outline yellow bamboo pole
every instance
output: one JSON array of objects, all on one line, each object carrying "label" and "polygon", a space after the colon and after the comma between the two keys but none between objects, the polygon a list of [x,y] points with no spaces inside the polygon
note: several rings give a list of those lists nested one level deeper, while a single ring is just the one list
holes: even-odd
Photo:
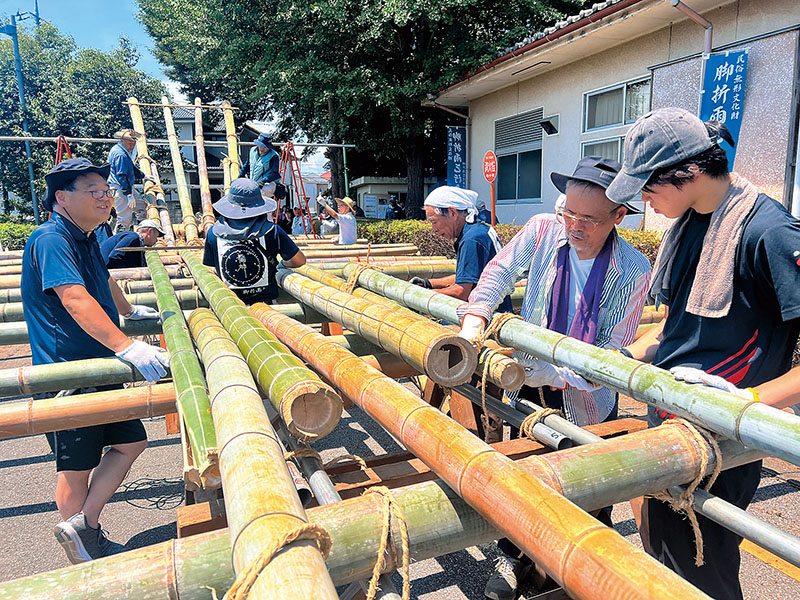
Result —
[{"label": "yellow bamboo pole", "polygon": [[204,142],[201,99],[198,96],[195,100],[195,127],[196,157],[200,186],[200,191],[202,210],[203,215],[202,220],[201,229],[204,235],[216,220],[214,216],[208,176],[207,163],[206,159]]},{"label": "yellow bamboo pole", "polygon": [[143,121],[138,101],[135,97],[129,97],[128,102],[134,130],[142,135],[137,144],[139,167],[145,175],[153,178],[155,182],[145,182],[144,193],[147,204],[147,217],[160,222],[163,230],[166,245],[174,245],[175,236],[170,219],[156,164],[149,154],[147,147],[146,135]]},{"label": "yellow bamboo pole", "polygon": [[223,170],[224,190],[224,194],[228,194],[230,187],[232,179],[230,173],[230,159],[226,157],[222,160]]},{"label": "yellow bamboo pole", "polygon": [[[229,172],[229,176],[231,181],[238,177],[240,166],[240,162],[238,144],[238,139],[235,126],[233,111],[230,104],[227,101],[222,103],[222,107],[226,133],[226,138],[228,146]],[[226,194],[230,184],[226,184]]]},{"label": "yellow bamboo pole", "polygon": [[[239,576],[269,546],[277,542],[294,529],[308,524],[307,516],[286,466],[282,447],[271,424],[248,366],[236,345],[212,311],[198,308],[189,318],[189,325],[205,365],[213,420],[219,446],[220,471],[222,479],[234,570]],[[292,596],[302,598],[339,599],[315,541],[299,540],[288,545],[260,571],[248,597],[254,600],[284,597],[291,591]]]},{"label": "yellow bamboo pole", "polygon": [[[342,246],[330,249],[316,249],[304,251],[304,255],[309,259],[353,257],[358,256],[364,261],[367,254],[367,248],[362,248],[350,249]],[[370,252],[370,256],[392,256],[405,255],[403,256],[415,255],[418,251],[417,247],[413,245],[390,245],[389,247],[373,248]]]},{"label": "yellow bamboo pole", "polygon": [[[191,198],[187,184],[182,162],[183,158],[179,146],[172,115],[171,108],[164,106],[163,111],[169,145],[182,215],[182,222],[184,226],[185,240],[189,245],[198,239],[198,230],[191,202]],[[167,96],[162,96],[162,102],[166,105],[168,101]]]},{"label": "yellow bamboo pole", "polygon": [[557,581],[571,598],[591,600],[662,600],[708,598],[704,594],[651,557],[627,543],[617,532],[604,526],[555,491],[559,485],[555,471],[546,470],[549,481],[539,479],[496,451],[403,386],[366,365],[356,356],[305,326],[286,318],[264,305],[260,305],[259,318],[269,330],[337,385],[344,394],[397,438],[461,496],[473,508],[510,539]]}]

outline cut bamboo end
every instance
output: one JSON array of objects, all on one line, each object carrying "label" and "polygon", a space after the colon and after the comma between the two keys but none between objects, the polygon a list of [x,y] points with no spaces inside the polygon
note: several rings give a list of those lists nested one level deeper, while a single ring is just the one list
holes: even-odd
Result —
[{"label": "cut bamboo end", "polygon": [[488,348],[484,348],[479,358],[479,365],[476,373],[481,376],[483,375],[484,361],[488,361],[488,366],[487,379],[504,390],[511,391],[515,391],[520,389],[524,383],[525,379],[525,372],[523,367],[514,359],[504,355],[499,352]]},{"label": "cut bamboo end", "polygon": [[455,336],[447,336],[433,342],[426,350],[424,358],[425,372],[434,382],[447,387],[451,387],[464,383],[470,379],[477,366],[477,354],[468,340]]},{"label": "cut bamboo end", "polygon": [[304,442],[311,443],[323,437],[331,432],[339,422],[343,410],[341,398],[331,387],[322,382],[302,381],[290,388],[284,395],[281,401],[281,415],[291,434],[298,439]]}]

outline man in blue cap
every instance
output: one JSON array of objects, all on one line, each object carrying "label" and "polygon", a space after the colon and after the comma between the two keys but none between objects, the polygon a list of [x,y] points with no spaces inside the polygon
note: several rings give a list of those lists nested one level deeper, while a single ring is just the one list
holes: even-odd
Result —
[{"label": "man in blue cap", "polygon": [[254,145],[249,154],[248,163],[242,169],[239,175],[242,178],[249,164],[249,178],[262,185],[274,182],[280,179],[280,156],[273,147],[271,135],[263,133],[254,141]]},{"label": "man in blue cap", "polygon": [[[104,264],[93,230],[108,218],[112,205],[113,193],[106,181],[110,166],[96,166],[86,159],[78,158],[61,162],[46,175],[47,191],[43,201],[45,209],[52,212],[52,218],[35,229],[26,243],[23,256],[21,292],[34,365],[103,357],[117,356],[131,363],[151,382],[167,374],[168,356],[158,348],[126,336],[118,326],[120,314],[129,319],[158,318],[158,312],[149,307],[130,305]],[[54,533],[73,563],[96,559],[108,552],[110,545],[99,525],[99,515],[125,476],[133,462],[146,446],[145,428],[138,419],[120,423],[76,428],[47,434],[48,443],[55,455],[57,472],[56,503],[64,521],[55,526]],[[64,390],[59,395],[95,391],[90,389]],[[119,385],[98,387],[97,391],[120,389]]]},{"label": "man in blue cap", "polygon": [[277,204],[273,199],[263,197],[257,183],[251,179],[239,178],[232,182],[228,193],[213,205],[220,218],[207,233],[203,263],[208,266],[213,266],[224,283],[249,305],[258,302],[273,303],[279,292],[275,275],[279,265],[278,254],[283,259],[280,264],[290,268],[302,266],[306,261],[305,256],[282,228],[275,226],[269,215],[276,210]]}]

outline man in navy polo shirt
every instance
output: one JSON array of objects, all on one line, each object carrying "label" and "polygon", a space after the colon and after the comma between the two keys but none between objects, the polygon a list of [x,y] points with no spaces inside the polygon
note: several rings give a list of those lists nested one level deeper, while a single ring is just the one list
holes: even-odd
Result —
[{"label": "man in navy polo shirt", "polygon": [[100,244],[101,254],[108,269],[146,267],[145,253],[141,251],[125,251],[121,248],[152,247],[163,234],[161,226],[155,221],[151,219],[145,219],[136,227],[136,231],[122,231],[112,236]]},{"label": "man in navy polo shirt", "polygon": [[[476,203],[478,195],[473,191],[450,186],[441,186],[430,193],[424,202],[427,219],[431,224],[433,231],[454,242],[456,253],[456,274],[429,280],[417,277],[412,278],[410,282],[462,300],[467,300],[470,293],[479,280],[484,269],[502,247],[495,231],[492,227],[477,219]],[[501,312],[512,312],[511,300],[507,295],[497,310]]]},{"label": "man in navy polo shirt", "polygon": [[[112,205],[113,194],[106,182],[110,166],[94,166],[87,159],[64,160],[46,175],[47,191],[43,202],[45,209],[52,212],[52,219],[36,228],[26,243],[23,258],[21,291],[34,365],[103,357],[116,356],[132,364],[151,382],[166,374],[167,356],[162,350],[138,340],[129,339],[118,327],[120,313],[128,319],[158,318],[158,312],[151,308],[129,304],[104,265],[93,230],[108,218]],[[73,563],[96,559],[109,551],[110,544],[97,523],[100,513],[123,479],[135,459],[146,448],[146,436],[141,421],[133,421],[71,429],[47,434],[48,442],[55,455],[57,471],[56,502],[64,521],[55,526],[54,533]],[[93,389],[60,391],[64,395]]]},{"label": "man in navy polo shirt", "polygon": [[276,200],[262,196],[259,185],[251,179],[239,178],[232,182],[228,193],[213,205],[220,217],[207,233],[203,263],[208,266],[213,266],[224,283],[247,304],[259,302],[272,303],[277,299],[279,291],[275,276],[279,263],[277,256],[282,258],[281,265],[291,268],[302,266],[306,261],[305,256],[284,230],[273,223],[269,215],[277,209]]}]

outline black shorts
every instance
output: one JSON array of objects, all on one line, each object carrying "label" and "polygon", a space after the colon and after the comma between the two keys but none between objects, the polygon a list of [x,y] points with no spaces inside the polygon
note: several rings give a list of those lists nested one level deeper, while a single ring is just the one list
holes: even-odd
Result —
[{"label": "black shorts", "polygon": [[[49,445],[56,458],[56,471],[87,471],[97,467],[102,457],[104,448],[108,446],[145,441],[147,437],[143,424],[139,419],[126,421],[64,430],[45,434]],[[77,389],[75,394],[89,393],[122,389],[121,384]],[[53,398],[56,392],[43,394],[35,394],[34,399]]]}]

